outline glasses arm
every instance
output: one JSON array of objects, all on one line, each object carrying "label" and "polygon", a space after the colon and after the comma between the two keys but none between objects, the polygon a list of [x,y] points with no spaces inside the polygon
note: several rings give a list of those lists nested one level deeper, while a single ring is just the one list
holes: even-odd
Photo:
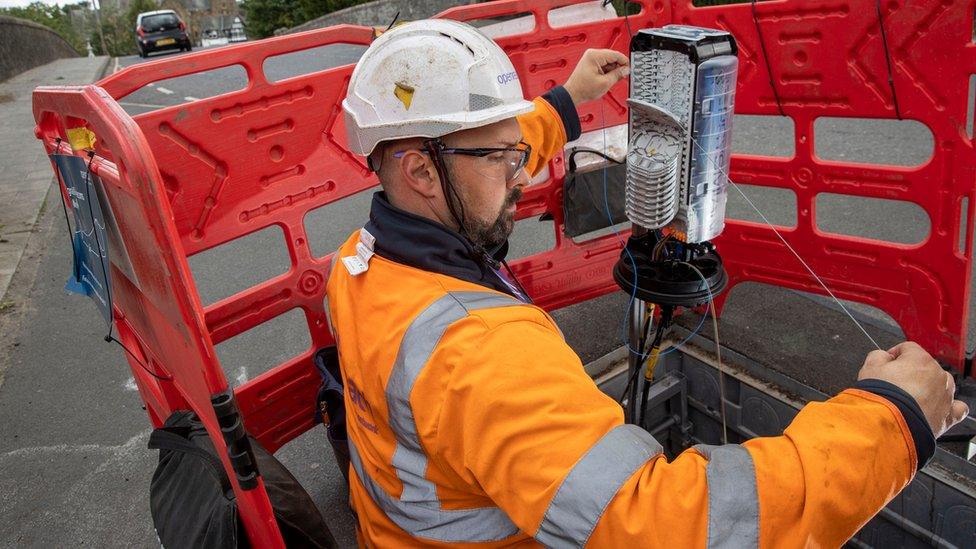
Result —
[{"label": "glasses arm", "polygon": [[[445,154],[455,154],[468,156],[483,157],[496,152],[512,152],[531,153],[531,146],[523,141],[518,142],[525,148],[515,147],[475,148],[447,148],[440,144],[438,148],[440,153]],[[395,158],[401,158],[409,151],[405,150],[397,151],[391,155]],[[422,149],[412,149],[428,155],[429,151]]]}]

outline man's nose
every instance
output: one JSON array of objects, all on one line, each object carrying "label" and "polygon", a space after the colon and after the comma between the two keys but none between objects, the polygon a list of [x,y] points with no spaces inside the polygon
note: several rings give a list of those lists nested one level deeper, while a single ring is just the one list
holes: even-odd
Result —
[{"label": "man's nose", "polygon": [[507,189],[513,189],[517,187],[521,187],[523,188],[528,185],[530,181],[527,173],[523,168],[518,175],[507,182]]}]

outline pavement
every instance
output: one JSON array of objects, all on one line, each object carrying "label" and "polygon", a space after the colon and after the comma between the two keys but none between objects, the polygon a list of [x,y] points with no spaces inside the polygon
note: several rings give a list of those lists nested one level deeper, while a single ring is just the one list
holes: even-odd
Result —
[{"label": "pavement", "polygon": [[[104,69],[114,71],[133,63],[153,61],[158,55],[146,60],[130,57],[113,60],[103,58],[86,73],[61,61],[29,72],[0,85],[14,100],[0,106],[0,143],[6,146],[0,180],[0,212],[20,212],[18,263],[5,282],[6,292],[0,317],[0,547],[158,547],[149,513],[148,493],[157,454],[146,449],[150,425],[122,351],[103,341],[103,329],[91,300],[63,292],[72,261],[69,240],[49,162],[34,135],[29,95],[34,86],[52,83],[79,84],[96,80]],[[276,454],[305,487],[322,510],[342,548],[355,546],[354,522],[347,505],[348,494],[320,427],[296,439]],[[133,93],[122,104],[134,114],[208,95],[226,85],[221,78],[194,78],[175,84],[180,94],[155,91],[156,85]],[[233,340],[219,350],[226,364],[251,364],[254,349]],[[268,365],[283,360],[293,336],[270,352],[262,348]],[[35,186],[30,188],[12,174],[34,174]],[[229,264],[216,261],[202,275],[214,275]],[[212,292],[227,292],[217,284]],[[24,159],[36,160],[29,168]],[[249,379],[235,374],[236,381]]]},{"label": "pavement", "polygon": [[[156,455],[145,448],[150,427],[122,351],[106,342],[92,301],[63,293],[72,255],[48,160],[31,132],[30,88],[47,82],[40,75],[63,76],[54,83],[77,83],[97,76],[97,70],[75,76],[50,66],[24,74],[11,102],[0,103],[0,144],[5,145],[0,187],[0,214],[16,203],[23,213],[15,236],[23,241],[0,316],[0,547],[56,547],[74,545],[105,547],[157,547],[148,510],[148,490]],[[721,323],[722,343],[827,393],[848,385],[870,346],[858,329],[823,298],[755,284],[745,284],[734,289]],[[280,272],[282,259],[267,251],[280,249],[280,232],[263,231],[189,259],[202,301],[207,304]],[[933,147],[930,134],[907,123],[880,131],[877,122],[834,120],[824,125],[821,156],[907,165],[923,162]],[[276,454],[315,499],[343,547],[355,546],[353,521],[346,505],[347,494],[320,427],[290,442]],[[216,348],[228,378],[238,385],[309,345],[302,319],[286,315],[221,344]],[[618,293],[555,311],[554,316],[572,346],[586,363],[620,347],[628,295]],[[885,205],[840,203],[826,209],[827,223],[838,232],[907,241],[918,238],[918,218],[908,209],[893,215]],[[233,89],[236,77],[227,71],[155,83],[119,101],[132,116]],[[737,151],[787,156],[792,146],[788,124],[776,117],[736,117],[733,148]],[[326,207],[307,216],[309,235],[320,235],[312,249],[329,250],[334,233],[346,234],[366,219],[368,191],[337,208]],[[347,46],[320,54],[284,58],[273,70],[285,76],[354,61],[359,52]],[[517,223],[512,252],[518,257],[553,245],[552,224],[528,218]],[[789,195],[747,186],[746,191],[775,222],[796,215]],[[885,315],[866,307],[853,307],[857,315],[882,342],[896,341],[899,332]],[[755,216],[735,193],[730,193],[729,217],[751,219]],[[111,63],[109,70],[151,61],[127,56]],[[35,177],[34,188],[20,181],[31,173]],[[17,82],[0,83],[0,94]],[[27,168],[30,158],[38,167]]]},{"label": "pavement", "polygon": [[5,152],[0,158],[0,308],[11,279],[20,261],[30,233],[34,227],[45,196],[52,180],[51,166],[44,150],[33,134],[34,122],[31,106],[32,90],[40,85],[66,85],[87,84],[98,80],[104,73],[110,61],[108,57],[80,57],[62,59],[28,71],[0,83],[0,150]]}]

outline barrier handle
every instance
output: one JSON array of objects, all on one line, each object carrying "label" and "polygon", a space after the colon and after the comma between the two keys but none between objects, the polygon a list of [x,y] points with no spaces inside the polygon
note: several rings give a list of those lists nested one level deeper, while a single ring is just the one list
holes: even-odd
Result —
[{"label": "barrier handle", "polygon": [[468,21],[531,12],[537,17],[553,9],[578,3],[578,1],[570,0],[546,0],[530,2],[526,0],[502,0],[479,4],[457,6],[444,11],[434,16],[440,18],[448,18],[460,21]]},{"label": "barrier handle", "polygon": [[314,30],[223,47],[219,56],[203,51],[158,60],[128,67],[99,81],[97,85],[105,89],[116,101],[150,83],[237,65],[244,67],[251,85],[270,85],[264,75],[263,64],[267,58],[333,44],[344,44],[368,46],[372,41],[374,36],[372,27],[353,25],[339,25],[325,29]]},{"label": "barrier handle", "polygon": [[234,397],[233,390],[229,389],[224,392],[212,396],[211,400],[227,449],[229,460],[233,468],[240,486],[245,491],[256,488],[259,473],[251,444],[243,425],[241,416]]},{"label": "barrier handle", "polygon": [[[542,27],[549,28],[548,18],[543,16],[552,10],[580,3],[578,0],[501,0],[492,2],[470,5],[464,5],[453,7],[434,16],[438,18],[446,18],[461,21],[467,21],[525,13],[531,13],[535,16],[537,24]],[[647,9],[646,0],[628,0],[628,4],[640,5],[643,11]],[[607,22],[613,22],[612,18]]]}]

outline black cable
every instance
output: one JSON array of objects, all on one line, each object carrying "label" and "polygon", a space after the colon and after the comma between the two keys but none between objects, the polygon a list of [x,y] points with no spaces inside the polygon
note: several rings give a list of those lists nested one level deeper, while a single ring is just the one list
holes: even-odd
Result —
[{"label": "black cable", "polygon": [[634,35],[630,25],[629,18],[629,1],[625,0],[623,5],[624,9],[624,13],[625,23],[628,33],[630,39],[632,40]]},{"label": "black cable", "polygon": [[[578,169],[576,159],[576,155],[583,153],[595,155],[604,159],[609,164],[604,166],[600,169],[606,177],[606,170],[616,166],[622,165],[623,161],[618,160],[600,151],[584,147],[573,147],[570,151],[567,160],[568,169],[567,174],[567,178],[571,175],[578,178]],[[586,185],[587,194],[594,205],[598,202],[597,197],[593,195],[593,185]],[[608,206],[607,217],[611,227],[616,224],[612,212],[610,212]]]},{"label": "black cable", "polygon": [[645,351],[646,342],[653,315],[648,315],[641,330],[641,335],[639,339],[638,347],[639,351],[638,355],[639,357],[638,366],[631,375],[621,395],[616,401],[622,406],[623,401],[626,397],[631,388],[636,377],[637,373],[641,371],[641,367],[647,355]]},{"label": "black cable", "polygon": [[146,373],[158,380],[165,381],[171,381],[173,380],[172,376],[161,376],[153,372],[131,351],[119,340],[110,334],[105,336],[104,340],[107,342],[115,342],[134,360],[139,364]]},{"label": "black cable", "polygon": [[[651,320],[649,315],[645,322],[639,342],[638,346],[640,351],[638,354],[639,360],[638,364],[643,365],[643,360],[646,355],[644,352],[644,347],[646,344],[646,337],[649,330],[649,324]],[[624,400],[629,392],[638,372],[641,370],[639,365],[630,376],[622,394],[616,401],[622,406]]]},{"label": "black cable", "polygon": [[103,273],[103,279],[105,283],[106,296],[109,313],[109,331],[107,337],[112,337],[112,333],[114,325],[112,318],[114,314],[110,279],[105,264],[110,259],[103,254],[98,233],[97,222],[94,217],[92,203],[93,198],[90,191],[94,186],[91,182],[91,168],[95,155],[94,151],[88,151],[89,161],[87,165],[86,178],[86,192],[89,211],[93,226],[92,228],[95,239],[99,257],[99,263]]},{"label": "black cable", "polygon": [[[67,229],[72,252],[74,279],[80,282],[80,274],[79,269],[80,263],[77,256],[77,251],[74,245],[74,231],[72,230],[66,206],[66,200],[61,201],[66,222]],[[56,143],[55,148],[58,149],[62,140],[62,137],[56,137]]]},{"label": "black cable", "polygon": [[[618,401],[621,405],[628,392],[632,394],[630,396],[629,407],[633,408],[636,413],[636,394],[637,384],[635,383],[638,373],[642,371],[645,360],[649,357],[649,352],[645,352],[645,347],[647,343],[647,337],[649,334],[649,327],[650,317],[646,321],[640,341],[640,358],[638,366],[630,376],[627,384],[623,393]],[[632,421],[637,420],[633,416]]]},{"label": "black cable", "polygon": [[[161,381],[172,381],[172,376],[163,377],[155,373],[119,340],[112,335],[113,323],[109,320],[109,333],[103,338],[107,342],[115,342],[149,375]],[[77,252],[74,246],[74,240],[65,201],[61,200],[69,235],[71,239],[71,245],[75,270],[75,280],[81,280],[77,269],[80,264],[77,258]],[[106,287],[108,302],[111,312],[112,304],[111,289],[102,259],[102,252],[96,228],[93,226],[93,233],[95,237],[99,255],[99,259],[107,285]],[[86,192],[91,184],[91,168],[95,155],[94,151],[88,151],[89,159],[86,171]],[[88,192],[88,199],[89,211],[94,225],[95,221],[91,204],[92,198]],[[56,140],[56,145],[60,145],[61,139],[59,136]]]},{"label": "black cable", "polygon": [[[645,378],[642,388],[640,404],[635,409],[638,418],[636,424],[643,428],[645,420],[646,407],[649,395],[649,390],[651,383]],[[653,349],[660,345],[664,330],[664,322],[662,321],[659,325],[656,331],[655,339],[651,346],[651,351],[653,354]]]},{"label": "black cable", "polygon": [[636,374],[642,371],[648,358],[650,349],[647,349],[648,336],[643,336],[640,340],[640,360],[632,376],[632,381],[629,387],[629,397],[628,406],[631,412],[630,417],[630,421],[636,424],[639,415],[637,396],[638,396],[639,378]]},{"label": "black cable", "polygon": [[[664,333],[670,325],[674,309],[672,306],[665,306],[662,310],[661,318],[656,333],[655,338],[651,346],[651,352],[660,346]],[[639,414],[637,425],[644,428],[646,408],[649,394],[650,380],[645,379],[642,392],[642,396],[638,410]]]},{"label": "black cable", "polygon": [[751,6],[753,18],[759,40],[761,50],[767,71],[769,81],[779,111],[781,116],[786,116],[783,110],[780,98],[774,81],[762,33],[758,18],[756,3],[756,0],[752,0]]},{"label": "black cable", "polygon": [[442,191],[445,195],[445,199],[450,213],[458,225],[459,233],[472,245],[474,258],[481,263],[483,269],[490,259],[490,255],[481,243],[475,241],[467,230],[465,222],[466,216],[463,203],[456,189],[448,176],[444,159],[439,150],[443,145],[439,139],[429,139],[423,144],[434,164],[441,182]]},{"label": "black cable", "polygon": [[[623,7],[625,23],[629,36],[632,41],[633,38],[633,33],[630,25],[629,18],[629,4],[632,0],[623,0]],[[603,6],[605,7],[613,1],[611,0],[605,0]]]},{"label": "black cable", "polygon": [[881,5],[880,0],[876,0],[876,8],[882,41],[887,65],[888,79],[889,86],[892,96],[896,116],[900,121],[902,118],[893,79],[893,74],[889,48],[882,16]]},{"label": "black cable", "polygon": [[395,15],[395,16],[384,32],[389,31],[394,25],[397,21],[400,15],[400,11],[398,10]]},{"label": "black cable", "polygon": [[[437,139],[430,139],[425,142],[424,146],[435,167],[441,182],[442,191],[450,213],[458,227],[460,234],[472,245],[475,258],[483,264],[489,262],[490,256],[482,244],[475,241],[467,230],[465,222],[466,216],[463,203],[455,187],[448,176],[443,157],[440,153],[441,142]],[[525,288],[504,259],[500,261],[510,275],[513,282],[520,292],[532,303],[532,300]]]}]

